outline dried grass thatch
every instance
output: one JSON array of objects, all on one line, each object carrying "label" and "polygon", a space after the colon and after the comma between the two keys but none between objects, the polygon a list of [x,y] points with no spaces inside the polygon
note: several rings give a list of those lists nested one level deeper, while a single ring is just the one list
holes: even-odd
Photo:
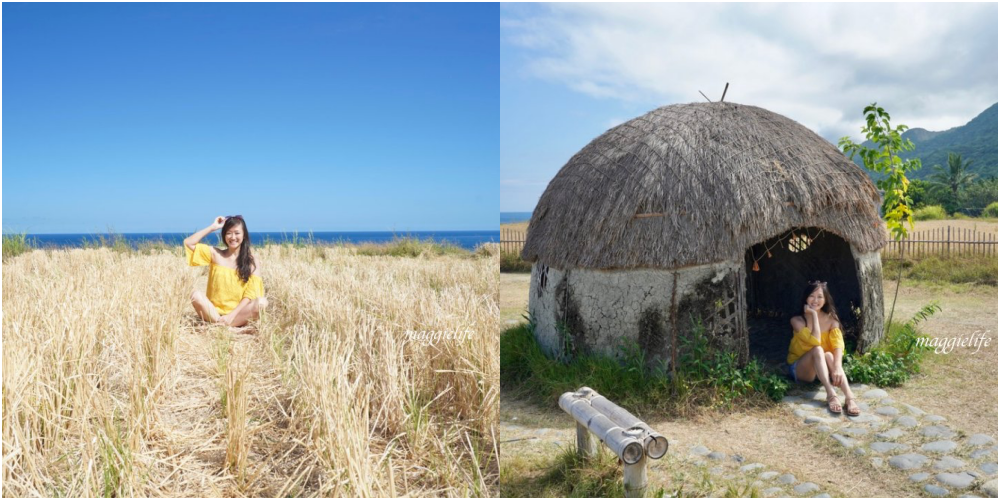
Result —
[{"label": "dried grass thatch", "polygon": [[868,176],[833,145],[796,121],[761,108],[731,103],[696,103],[662,107],[607,131],[574,156],[551,181],[533,213],[522,258],[562,268],[669,268],[742,259],[747,247],[796,227],[818,227],[839,235],[863,253],[883,247],[887,234],[878,212],[880,196]]}]

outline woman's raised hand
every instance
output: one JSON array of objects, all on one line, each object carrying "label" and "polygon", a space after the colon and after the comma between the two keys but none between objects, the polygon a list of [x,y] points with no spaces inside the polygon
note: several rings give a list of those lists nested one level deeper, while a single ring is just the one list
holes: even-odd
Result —
[{"label": "woman's raised hand", "polygon": [[818,315],[817,311],[811,307],[807,304],[805,304],[803,310],[806,315],[812,314],[816,314]]},{"label": "woman's raised hand", "polygon": [[213,223],[209,226],[213,231],[221,229],[224,225],[226,219],[222,216],[219,216],[214,219]]}]

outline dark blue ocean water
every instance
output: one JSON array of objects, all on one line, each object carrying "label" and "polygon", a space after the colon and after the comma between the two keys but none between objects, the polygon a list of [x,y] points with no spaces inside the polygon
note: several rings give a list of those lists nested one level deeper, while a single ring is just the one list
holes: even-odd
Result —
[{"label": "dark blue ocean water", "polygon": [[[500,230],[484,230],[482,231],[415,231],[402,233],[386,232],[311,232],[312,241],[319,243],[335,243],[339,242],[356,243],[370,242],[375,243],[389,242],[398,237],[411,237],[423,240],[430,239],[444,243],[451,243],[473,251],[481,243],[500,240]],[[26,236],[36,247],[82,247],[85,243],[98,241],[103,237],[106,241],[110,236],[99,234],[30,234]],[[125,233],[115,234],[134,246],[144,241],[163,242],[167,244],[181,245],[189,233]],[[295,241],[296,233],[272,232],[251,232],[252,243],[258,245],[268,241],[280,243]],[[218,233],[207,235],[201,242],[213,245],[219,243]],[[297,233],[297,239],[309,241],[310,233]]]},{"label": "dark blue ocean water", "polygon": [[500,212],[500,224],[510,223],[530,221],[532,212]]}]

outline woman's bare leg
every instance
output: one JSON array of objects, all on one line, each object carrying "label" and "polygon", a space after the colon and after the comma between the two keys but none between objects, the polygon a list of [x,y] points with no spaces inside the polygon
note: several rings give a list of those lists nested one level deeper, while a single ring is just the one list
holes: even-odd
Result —
[{"label": "woman's bare leg", "polygon": [[251,319],[255,319],[259,316],[260,312],[267,307],[267,299],[263,297],[252,300],[234,316],[231,325],[233,327],[242,327]]},{"label": "woman's bare leg", "polygon": [[194,291],[191,296],[191,302],[196,311],[203,320],[214,323],[218,320],[220,316],[215,307],[207,297],[203,291]]},{"label": "woman's bare leg", "polygon": [[796,377],[800,380],[808,382],[817,377],[827,391],[828,397],[831,395],[835,396],[834,386],[830,383],[829,371],[822,347],[816,346],[802,356],[801,361],[796,367]]}]

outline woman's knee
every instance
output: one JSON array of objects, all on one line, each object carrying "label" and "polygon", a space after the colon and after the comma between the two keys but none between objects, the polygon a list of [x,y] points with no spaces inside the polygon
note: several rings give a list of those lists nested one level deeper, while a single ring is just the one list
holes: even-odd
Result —
[{"label": "woman's knee", "polygon": [[190,299],[191,299],[192,304],[196,304],[202,302],[202,300],[206,298],[206,296],[204,292],[196,290],[196,291],[192,292]]}]

